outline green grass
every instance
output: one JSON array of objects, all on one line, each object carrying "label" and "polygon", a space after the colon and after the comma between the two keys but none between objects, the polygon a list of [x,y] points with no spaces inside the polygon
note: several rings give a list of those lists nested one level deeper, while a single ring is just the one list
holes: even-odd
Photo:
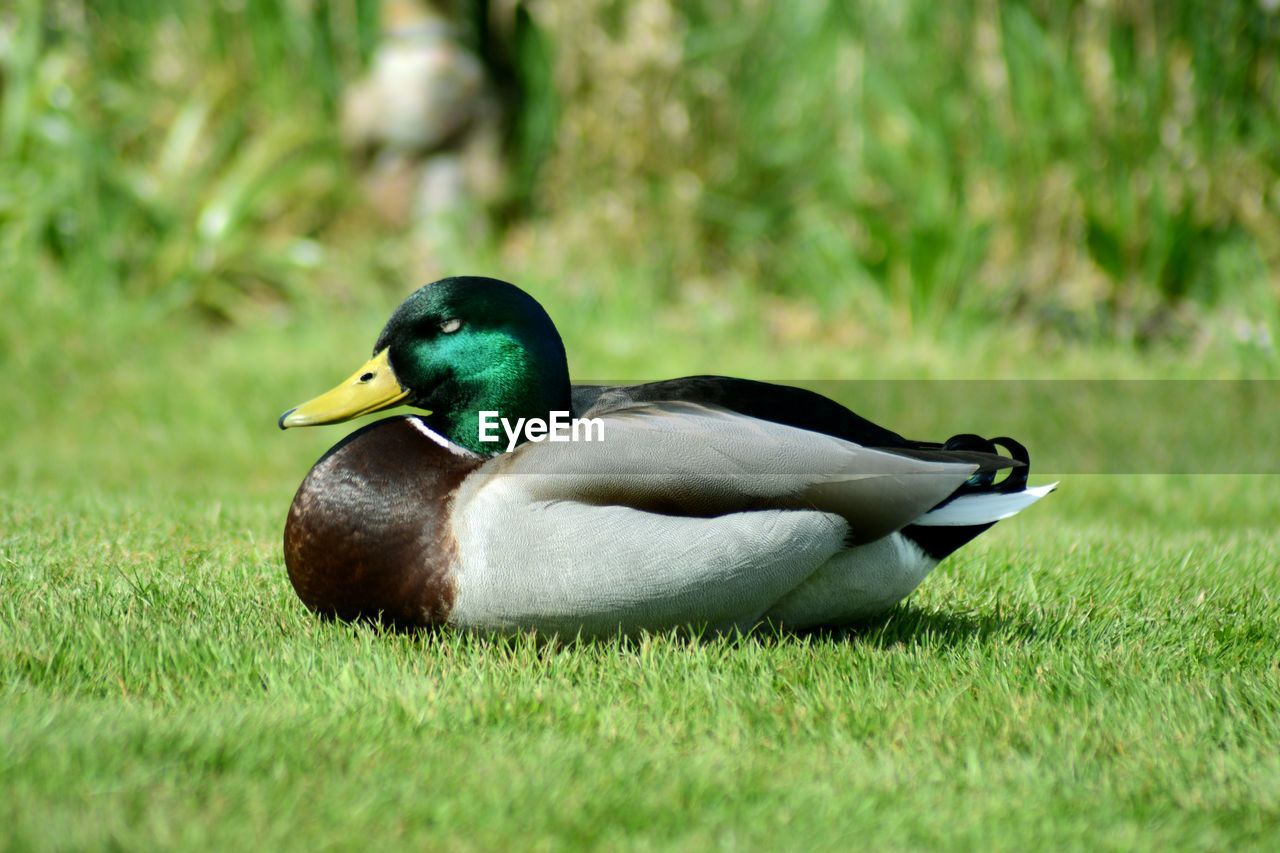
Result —
[{"label": "green grass", "polygon": [[[1068,476],[1058,493],[964,548],[887,618],[845,633],[686,642],[674,637],[549,647],[528,638],[390,635],[314,620],[295,598],[283,570],[279,536],[290,495],[313,460],[346,430],[277,431],[278,412],[342,377],[364,356],[388,306],[371,304],[216,331],[157,322],[131,305],[90,314],[45,312],[46,324],[12,329],[21,345],[0,398],[9,438],[0,457],[0,476],[14,487],[0,500],[0,819],[8,847],[356,848],[373,839],[425,849],[561,848],[700,849],[710,847],[847,849],[850,837],[875,847],[1271,848],[1280,816],[1280,646],[1279,493],[1274,476]],[[619,332],[636,303],[572,312],[572,297],[546,296],[564,327],[576,371],[640,377],[706,367],[747,375],[820,375],[834,354],[814,345],[770,356],[763,326],[687,327],[687,316],[655,309],[651,337]],[[932,349],[901,346],[842,354],[863,375],[931,367],[940,375],[998,374],[1005,361],[978,346],[938,362]],[[1091,371],[1157,376],[1191,369],[1095,352]],[[915,415],[939,434],[967,427],[938,412]],[[1070,376],[1079,364],[1040,360],[1039,371]],[[1196,369],[1230,372],[1229,361]]]},{"label": "green grass", "polygon": [[[1023,848],[1043,844],[1081,849],[1270,848],[1280,819],[1280,670],[1277,503],[1217,525],[1185,524],[1203,516],[1205,478],[1077,478],[1022,520],[1006,523],[943,565],[912,599],[884,620],[844,634],[688,642],[672,637],[563,646],[455,635],[397,636],[316,621],[295,600],[279,563],[280,502],[134,498],[6,499],[0,615],[0,819],[10,847],[358,847],[370,839],[430,849],[743,847],[847,849],[850,837],[875,847]],[[1091,503],[1115,488],[1170,497],[1174,510],[1158,519],[1112,518]],[[1247,503],[1258,484],[1248,477],[1213,481],[1215,499]]]}]

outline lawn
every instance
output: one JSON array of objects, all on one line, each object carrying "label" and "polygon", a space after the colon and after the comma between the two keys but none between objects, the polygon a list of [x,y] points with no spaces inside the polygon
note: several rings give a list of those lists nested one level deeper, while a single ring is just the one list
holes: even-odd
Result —
[{"label": "lawn", "polygon": [[[876,623],[832,635],[747,637],[691,643],[673,636],[562,646],[454,634],[398,636],[317,621],[292,597],[278,551],[281,504],[102,496],[5,502],[4,587],[0,615],[2,823],[13,848],[142,847],[312,849],[394,842],[425,849],[742,847],[848,849],[851,837],[874,847],[1271,848],[1280,815],[1280,687],[1277,584],[1280,543],[1263,507],[1237,524],[1187,524],[1204,497],[1199,479],[1147,478],[1132,490],[1178,507],[1158,521],[1111,518],[1091,503],[1117,484],[1079,479],[1024,520],[1007,523],[943,565],[907,603]],[[1256,503],[1248,477],[1215,483],[1215,501]]]},{"label": "lawn", "polygon": [[[1272,848],[1280,832],[1280,539],[1275,475],[1071,474],[1055,495],[957,553],[887,618],[835,634],[551,645],[455,634],[393,635],[315,620],[292,595],[279,546],[284,509],[308,465],[344,428],[280,434],[273,421],[280,410],[338,378],[363,357],[381,319],[371,308],[344,316],[300,318],[219,332],[130,324],[118,311],[29,334],[22,366],[30,423],[15,418],[3,472],[17,487],[3,498],[0,570],[0,820],[9,847],[351,848],[386,842],[424,849],[797,847],[846,850],[853,840],[874,847],[1022,848],[1044,844],[1082,848]],[[619,326],[557,307],[571,351],[619,376],[638,369],[608,352]],[[812,375],[813,354],[796,348],[774,365],[789,375]],[[39,363],[58,377],[56,396],[28,380]],[[670,321],[629,347],[679,334]],[[749,358],[724,370],[764,376]],[[1141,360],[1108,360],[1122,372],[1138,372]],[[939,414],[938,433],[964,428]],[[6,411],[27,411],[12,390]]]}]

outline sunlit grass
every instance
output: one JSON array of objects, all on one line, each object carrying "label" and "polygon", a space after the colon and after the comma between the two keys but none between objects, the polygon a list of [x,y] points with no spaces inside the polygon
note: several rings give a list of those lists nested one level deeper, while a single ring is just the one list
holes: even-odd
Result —
[{"label": "sunlit grass", "polygon": [[[672,637],[560,646],[457,635],[396,636],[315,621],[294,598],[278,562],[279,506],[264,498],[221,503],[120,497],[6,501],[0,639],[3,815],[9,841],[23,847],[163,844],[215,848],[250,842],[288,849],[360,843],[371,835],[427,848],[804,846],[842,850],[853,834],[879,846],[1247,846],[1268,847],[1280,813],[1280,765],[1273,754],[1280,711],[1275,585],[1280,546],[1269,522],[1245,518],[1234,528],[1183,527],[1179,519],[1099,519],[1067,490],[959,553],[889,618],[846,634],[686,642]],[[1195,504],[1202,482],[1152,483]],[[1230,501],[1247,487],[1219,481]]]},{"label": "sunlit grass", "polygon": [[[0,790],[0,818],[16,846],[347,846],[378,836],[425,848],[804,846],[842,850],[851,836],[882,846],[1181,845],[1268,847],[1280,812],[1280,767],[1273,753],[1280,702],[1277,640],[1280,490],[1274,476],[1069,476],[1053,496],[964,548],[886,619],[844,634],[687,642],[671,637],[565,646],[454,635],[396,636],[317,621],[296,600],[281,565],[280,528],[292,491],[316,456],[348,429],[279,432],[278,412],[346,375],[366,353],[394,297],[388,294],[351,310],[310,311],[221,331],[157,322],[126,307],[21,330],[22,353],[10,362],[21,381],[0,391],[8,431],[0,473],[12,487],[0,503]],[[573,296],[540,291],[565,332],[575,372],[641,378],[714,367],[733,374],[830,376],[833,363],[865,376],[929,368],[942,376],[997,371],[1004,357],[932,363],[932,350],[892,345],[840,354],[796,346],[770,354],[767,326],[702,324],[656,310],[657,322],[640,331],[615,307],[574,312]],[[1160,368],[1130,353],[1088,355],[1088,371],[1159,375]],[[914,416],[939,436],[969,428],[923,402]],[[1041,361],[1038,368],[1070,375],[1079,365]]]}]

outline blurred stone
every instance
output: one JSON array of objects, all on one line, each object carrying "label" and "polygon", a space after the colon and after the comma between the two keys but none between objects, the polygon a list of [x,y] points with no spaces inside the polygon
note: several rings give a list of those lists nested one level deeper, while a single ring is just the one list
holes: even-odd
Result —
[{"label": "blurred stone", "polygon": [[341,134],[346,146],[368,164],[361,183],[374,209],[389,225],[412,227],[429,254],[460,225],[465,231],[484,226],[484,207],[502,194],[505,172],[502,154],[502,110],[481,60],[461,43],[457,28],[437,7],[425,0],[387,0],[383,7],[383,36],[367,74],[348,88],[342,103]]}]

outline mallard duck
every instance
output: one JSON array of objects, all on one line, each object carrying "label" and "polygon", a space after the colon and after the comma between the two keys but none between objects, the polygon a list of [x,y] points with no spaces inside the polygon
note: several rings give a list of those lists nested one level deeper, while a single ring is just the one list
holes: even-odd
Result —
[{"label": "mallard duck", "polygon": [[289,577],[306,607],[342,619],[372,618],[405,625],[448,625],[471,630],[593,636],[665,630],[744,631],[765,623],[789,630],[843,624],[884,612],[913,591],[940,560],[979,533],[1046,495],[1054,486],[1027,488],[1028,454],[1012,439],[959,435],[942,444],[907,440],[808,390],[728,377],[699,376],[632,386],[571,386],[561,337],[543,307],[516,286],[488,278],[454,277],[422,287],[400,304],[376,341],[372,359],[336,388],[281,415],[280,428],[339,422],[403,403],[429,411],[381,419],[347,436],[317,462],[298,489],[287,518],[283,547]]}]

